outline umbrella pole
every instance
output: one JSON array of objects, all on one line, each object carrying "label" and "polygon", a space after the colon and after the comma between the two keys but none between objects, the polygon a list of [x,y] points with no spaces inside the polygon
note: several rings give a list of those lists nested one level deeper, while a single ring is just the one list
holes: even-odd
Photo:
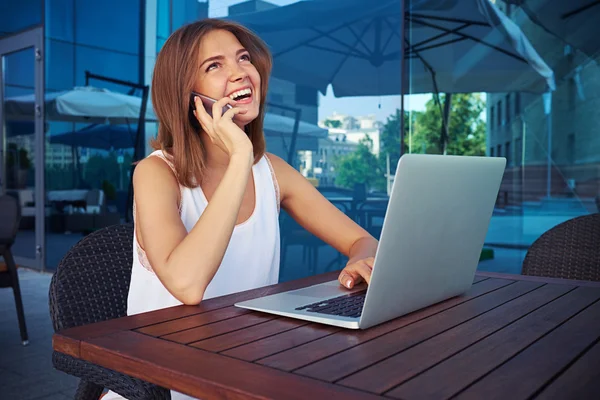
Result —
[{"label": "umbrella pole", "polygon": [[133,215],[133,175],[135,167],[135,163],[143,158],[145,151],[145,117],[147,106],[147,101],[149,93],[149,86],[147,85],[143,87],[142,101],[141,104],[140,113],[135,140],[134,157],[133,162],[130,168],[130,173],[128,189],[127,204],[125,215],[126,222],[131,222]]},{"label": "umbrella pole", "polygon": [[442,118],[442,130],[441,134],[442,154],[447,156],[447,150],[449,138],[449,120],[451,109],[452,97],[452,93],[445,93],[445,97],[444,108]]}]

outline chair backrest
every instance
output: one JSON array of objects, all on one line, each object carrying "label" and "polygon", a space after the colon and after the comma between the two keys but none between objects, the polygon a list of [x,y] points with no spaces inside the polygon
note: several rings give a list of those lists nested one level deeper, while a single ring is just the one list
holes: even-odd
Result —
[{"label": "chair backrest", "polygon": [[127,308],[127,300],[131,276],[133,257],[133,223],[110,226],[89,234],[70,249],[60,262],[50,284],[49,297],[49,304],[51,317],[55,331],[82,325],[125,316]]},{"label": "chair backrest", "polygon": [[522,275],[530,275],[592,281],[600,281],[600,214],[595,213],[574,218],[557,225],[540,236],[529,249],[524,260],[522,270]]},{"label": "chair backrest", "polygon": [[13,196],[5,194],[5,195],[0,196],[0,244],[7,245],[12,245],[18,232],[19,223],[21,218],[21,211],[19,203]]}]

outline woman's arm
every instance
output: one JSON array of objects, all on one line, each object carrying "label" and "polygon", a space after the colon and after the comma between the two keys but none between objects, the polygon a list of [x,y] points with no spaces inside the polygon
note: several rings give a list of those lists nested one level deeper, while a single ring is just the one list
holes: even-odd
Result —
[{"label": "woman's arm", "polygon": [[330,202],[309,182],[302,175],[283,160],[275,155],[269,154],[269,158],[272,162],[279,183],[281,195],[281,206],[304,228],[349,258],[348,264],[339,276],[340,283],[350,288],[364,279],[369,284],[373,260],[377,249],[378,241]]},{"label": "woman's arm", "polygon": [[253,154],[251,150],[247,152],[237,153],[231,156],[229,165],[209,204],[190,232],[186,231],[178,212],[179,186],[172,171],[163,160],[151,156],[139,163],[135,170],[133,179],[136,207],[136,230],[138,238],[143,245],[152,268],[168,291],[176,298],[185,304],[198,304],[202,299],[206,288],[214,276],[222,260],[233,232],[253,162]]}]

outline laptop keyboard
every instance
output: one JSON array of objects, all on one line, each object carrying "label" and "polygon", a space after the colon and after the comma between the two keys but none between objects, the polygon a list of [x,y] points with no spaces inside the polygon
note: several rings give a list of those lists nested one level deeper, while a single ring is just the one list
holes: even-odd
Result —
[{"label": "laptop keyboard", "polygon": [[308,312],[312,312],[331,315],[351,317],[360,317],[366,295],[366,290],[345,295],[310,304],[295,308],[298,310],[304,310]]}]

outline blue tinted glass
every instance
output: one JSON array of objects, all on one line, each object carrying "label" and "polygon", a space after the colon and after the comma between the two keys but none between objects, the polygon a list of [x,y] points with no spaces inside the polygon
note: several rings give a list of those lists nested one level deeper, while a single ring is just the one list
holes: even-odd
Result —
[{"label": "blue tinted glass", "polygon": [[157,0],[157,37],[166,38],[170,35],[170,0]]},{"label": "blue tinted glass", "polygon": [[5,36],[5,35],[21,31],[31,27],[42,23],[41,18],[42,0],[26,0],[14,1],[4,0],[0,2],[0,36]]},{"label": "blue tinted glass", "polygon": [[5,81],[5,85],[29,88],[33,88],[34,84],[34,72],[35,64],[33,52],[33,48],[29,48],[24,50],[13,53],[6,57],[4,57],[5,67],[5,73],[4,77]]},{"label": "blue tinted glass", "polygon": [[[138,82],[138,66],[139,58],[136,56],[80,46],[76,46],[75,63],[75,85],[80,86],[85,85],[85,71],[87,70],[94,74],[131,82]],[[129,90],[129,88],[102,81],[93,80],[89,82],[91,86],[103,87],[112,90],[122,92]]]},{"label": "blue tinted glass", "polygon": [[182,0],[180,1],[173,1],[172,8],[172,30],[174,31],[180,27],[188,23],[193,22],[206,17],[207,15],[207,3],[200,3],[196,0]]},{"label": "blue tinted glass", "polygon": [[156,52],[159,53],[162,47],[166,41],[166,40],[159,37],[157,37],[156,48]]},{"label": "blue tinted glass", "polygon": [[46,75],[46,86],[47,90],[62,90],[72,88],[74,83],[74,45],[71,43],[67,43],[50,39],[46,39],[46,57],[45,61]]},{"label": "blue tinted glass", "polygon": [[139,1],[106,0],[102,1],[76,0],[75,8],[76,12],[76,25],[75,30],[77,43],[135,54],[139,53],[139,28],[140,18]]},{"label": "blue tinted glass", "polygon": [[68,41],[72,42],[74,37],[74,6],[73,8],[74,0],[46,0],[45,16],[45,31],[46,37]]}]

